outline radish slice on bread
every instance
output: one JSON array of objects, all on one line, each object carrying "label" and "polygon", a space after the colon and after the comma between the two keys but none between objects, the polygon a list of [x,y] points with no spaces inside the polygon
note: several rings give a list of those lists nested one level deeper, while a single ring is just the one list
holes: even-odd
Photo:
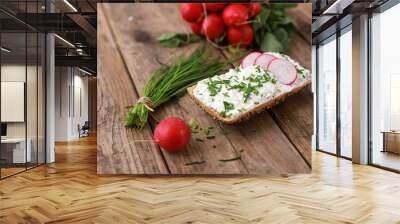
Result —
[{"label": "radish slice on bread", "polygon": [[280,83],[286,85],[292,85],[297,79],[297,71],[294,65],[290,62],[284,59],[282,59],[276,58],[269,63],[268,69],[271,73],[275,75]]},{"label": "radish slice on bread", "polygon": [[255,63],[256,58],[257,58],[261,55],[263,55],[259,52],[252,52],[250,53],[242,60],[241,65],[242,68],[246,68],[247,66],[252,65]]},{"label": "radish slice on bread", "polygon": [[263,53],[265,54],[262,54],[256,58],[255,63],[257,65],[258,65],[265,70],[267,70],[268,67],[272,60],[273,62],[273,60],[277,58],[275,57],[274,56],[267,53]]}]

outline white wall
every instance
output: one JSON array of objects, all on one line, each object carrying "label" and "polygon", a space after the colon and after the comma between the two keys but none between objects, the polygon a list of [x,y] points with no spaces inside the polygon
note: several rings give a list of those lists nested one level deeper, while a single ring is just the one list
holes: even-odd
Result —
[{"label": "white wall", "polygon": [[82,126],[86,120],[87,122],[88,120],[88,78],[87,76],[83,77],[82,73],[76,74],[77,69],[75,71],[74,79],[73,86],[74,86],[73,90],[73,96],[71,96],[74,101],[72,104],[75,106],[72,108],[71,131],[71,136],[74,138],[78,138],[79,136],[78,128],[78,124]]},{"label": "white wall", "polygon": [[[26,66],[23,64],[12,64],[3,64],[1,67],[1,82],[24,82],[26,86],[26,100],[19,112],[24,113],[26,112],[26,120],[24,119],[20,122],[5,122],[7,125],[7,138],[24,138],[27,136],[32,157],[32,162],[36,162],[36,158],[38,158],[40,163],[44,163],[45,137],[45,132],[44,128],[45,124],[44,107],[44,98],[45,100],[44,91],[44,74],[43,74],[40,66],[38,67],[30,65]],[[9,107],[2,107],[1,110],[7,113],[17,113],[9,110],[13,109]],[[2,95],[2,98],[7,97],[7,95]],[[25,93],[22,89],[21,95]]]},{"label": "white wall", "polygon": [[78,125],[83,125],[88,119],[88,78],[81,72],[75,68],[67,67],[56,67],[55,96],[55,141],[67,141],[79,138]]},{"label": "white wall", "polygon": [[69,126],[68,122],[69,112],[69,96],[68,96],[70,81],[69,68],[65,67],[56,67],[55,70],[55,114],[55,141],[68,141],[68,131]]},{"label": "white wall", "polygon": [[[25,78],[26,74],[26,70],[28,76],[32,74],[36,75],[36,67],[30,66],[25,67],[25,63],[24,65],[12,64],[6,64],[1,66],[1,81],[7,82],[10,81],[26,82]],[[26,122],[7,122],[7,136],[10,137],[25,137],[25,130]],[[36,97],[36,89],[31,93],[29,92],[27,93],[28,97]],[[34,121],[32,120],[34,119],[29,119],[32,117],[28,117],[28,122]],[[29,127],[33,126],[33,124],[28,124]],[[0,108],[3,110],[7,110],[7,108]],[[29,134],[28,132],[28,137],[30,137]],[[29,102],[31,101],[30,99]],[[36,124],[36,119],[35,122]]]}]

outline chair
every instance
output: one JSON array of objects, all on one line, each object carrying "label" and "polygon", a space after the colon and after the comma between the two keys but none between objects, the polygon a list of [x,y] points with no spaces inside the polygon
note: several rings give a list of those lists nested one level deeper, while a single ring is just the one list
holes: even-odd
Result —
[{"label": "chair", "polygon": [[85,121],[85,122],[80,128],[80,125],[78,125],[79,134],[79,138],[83,137],[87,137],[89,135],[89,131],[90,127],[89,121]]}]

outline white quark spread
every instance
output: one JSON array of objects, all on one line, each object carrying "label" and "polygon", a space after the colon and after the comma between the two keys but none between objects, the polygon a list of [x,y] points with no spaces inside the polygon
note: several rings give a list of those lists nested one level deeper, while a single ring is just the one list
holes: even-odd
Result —
[{"label": "white quark spread", "polygon": [[299,64],[289,57],[274,53],[273,55],[277,57],[286,59],[294,64],[298,72],[298,77],[295,83],[291,85],[284,85],[279,83],[274,75],[262,69],[257,65],[251,65],[245,68],[240,68],[230,69],[227,73],[199,81],[193,91],[195,97],[207,106],[215,110],[223,117],[234,117],[238,116],[242,113],[251,110],[258,105],[269,101],[282,93],[291,91],[295,87],[300,85],[310,78],[309,71],[300,66]]}]

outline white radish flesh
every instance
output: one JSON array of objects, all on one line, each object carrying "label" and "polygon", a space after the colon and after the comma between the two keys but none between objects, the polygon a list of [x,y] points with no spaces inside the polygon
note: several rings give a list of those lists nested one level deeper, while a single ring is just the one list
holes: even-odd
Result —
[{"label": "white radish flesh", "polygon": [[269,54],[265,53],[261,55],[256,58],[255,63],[257,65],[258,65],[265,70],[267,70],[268,67],[271,61],[273,61],[276,57],[273,56]]},{"label": "white radish flesh", "polygon": [[297,77],[297,71],[294,65],[290,62],[286,60],[277,58],[270,62],[268,69],[271,73],[275,75],[280,83],[286,85],[291,85],[296,81]]},{"label": "white radish flesh", "polygon": [[257,57],[261,55],[261,53],[259,52],[252,52],[250,53],[242,60],[241,65],[242,68],[246,68],[247,66],[252,65],[254,64]]}]

